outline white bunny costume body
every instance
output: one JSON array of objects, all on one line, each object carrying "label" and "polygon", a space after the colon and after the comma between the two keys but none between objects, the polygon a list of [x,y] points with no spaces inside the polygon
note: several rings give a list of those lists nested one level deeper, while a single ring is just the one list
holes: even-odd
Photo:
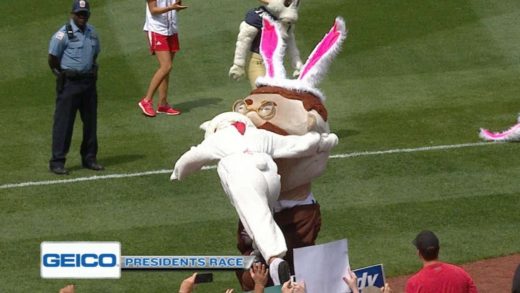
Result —
[{"label": "white bunny costume body", "polygon": [[291,158],[311,155],[321,151],[327,151],[337,144],[338,138],[335,134],[323,135],[313,132],[300,136],[282,136],[256,128],[248,118],[238,113],[224,113],[217,116],[212,120],[200,126],[206,130],[205,138],[202,143],[192,148],[177,161],[170,180],[181,180],[191,173],[200,169],[205,165],[219,159],[218,170],[222,185],[232,204],[235,208],[247,232],[253,240],[264,259],[268,260],[272,257],[283,257],[287,250],[284,237],[272,216],[272,207],[278,198],[280,190],[280,177],[277,172],[277,167],[272,158]]}]

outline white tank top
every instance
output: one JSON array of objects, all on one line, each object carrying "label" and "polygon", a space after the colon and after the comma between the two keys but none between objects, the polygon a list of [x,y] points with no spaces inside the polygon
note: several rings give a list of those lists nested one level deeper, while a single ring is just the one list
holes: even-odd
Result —
[{"label": "white tank top", "polygon": [[[146,18],[143,30],[157,33],[163,35],[170,36],[177,33],[177,18],[176,11],[172,10],[162,14],[153,15],[150,11],[148,6],[148,2],[146,0]],[[166,7],[174,4],[177,0],[157,0],[157,7]]]}]

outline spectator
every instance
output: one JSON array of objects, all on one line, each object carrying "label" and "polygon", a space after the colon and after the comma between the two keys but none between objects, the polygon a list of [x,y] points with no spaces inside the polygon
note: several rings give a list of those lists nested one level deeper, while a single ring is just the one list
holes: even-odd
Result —
[{"label": "spectator", "polygon": [[193,291],[195,284],[195,280],[197,273],[194,273],[189,277],[183,280],[179,288],[179,293],[190,293]]},{"label": "spectator", "polygon": [[[146,18],[144,30],[147,34],[151,53],[156,56],[159,63],[159,67],[154,74],[148,87],[146,94],[138,104],[144,115],[151,117],[155,117],[156,113],[162,113],[168,115],[180,115],[180,111],[171,107],[167,101],[168,90],[170,73],[175,55],[179,48],[177,20],[177,12],[187,8],[187,6],[183,6],[181,0],[147,0],[146,11]],[[153,109],[153,97],[158,88],[159,92],[159,99],[157,112]]]},{"label": "spectator", "polygon": [[[349,268],[347,274],[343,279],[345,283],[346,283],[353,293],[359,293],[359,289],[357,285],[357,276]],[[380,289],[382,293],[392,293],[392,289],[390,287],[388,283],[385,283],[384,287],[381,287]],[[378,289],[375,287],[371,287],[369,288],[373,288]],[[364,291],[362,292],[365,292],[365,288]]]},{"label": "spectator", "polygon": [[[195,285],[195,280],[197,273],[194,273],[189,277],[183,280],[179,288],[178,292],[181,293],[192,293],[194,289]],[[59,293],[75,293],[75,285],[70,284],[60,289]],[[224,292],[227,293],[232,293],[235,291],[232,289],[228,289]],[[263,266],[264,271],[263,273],[265,281],[267,272],[265,272],[265,266]],[[255,293],[263,293],[263,286],[261,290],[262,291],[255,291]],[[262,274],[260,274],[256,276],[260,276]]]},{"label": "spectator", "polygon": [[423,264],[423,268],[407,281],[405,291],[408,293],[414,293],[418,292],[425,293],[451,292],[464,293],[476,293],[477,289],[472,279],[467,272],[457,266],[439,261],[438,256],[440,248],[439,241],[433,232],[425,230],[419,233],[412,243],[417,247],[417,253]]},{"label": "spectator", "polygon": [[300,283],[289,280],[283,284],[281,291],[281,293],[304,293],[306,292],[305,288],[305,284],[302,282]]},{"label": "spectator", "polygon": [[346,283],[352,292],[353,293],[359,293],[359,290],[357,284],[357,276],[349,268],[345,277],[343,277],[344,282]]},{"label": "spectator", "polygon": [[67,175],[68,171],[65,167],[66,156],[70,147],[76,114],[78,110],[83,124],[83,139],[80,151],[82,159],[82,165],[86,168],[98,171],[105,169],[95,161],[98,149],[97,132],[97,65],[96,60],[100,50],[100,45],[98,35],[94,27],[87,23],[90,16],[90,6],[86,0],[74,0],[71,12],[71,19],[52,36],[49,46],[48,55],[48,63],[53,73],[56,77],[56,101],[52,134],[52,156],[49,163],[49,170],[58,175]]},{"label": "spectator", "polygon": [[75,293],[75,285],[71,284],[70,284],[60,289],[59,293]]},{"label": "spectator", "polygon": [[513,278],[512,291],[512,293],[520,293],[520,265],[519,265],[516,270]]},{"label": "spectator", "polygon": [[250,274],[252,279],[253,279],[255,285],[254,288],[254,293],[263,293],[268,280],[268,270],[265,265],[259,262],[255,263],[254,263],[250,270]]}]

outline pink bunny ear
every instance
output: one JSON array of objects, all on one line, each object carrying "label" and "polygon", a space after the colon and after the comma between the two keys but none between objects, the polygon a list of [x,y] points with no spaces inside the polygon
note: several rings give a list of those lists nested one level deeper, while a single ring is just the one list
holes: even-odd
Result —
[{"label": "pink bunny ear", "polygon": [[503,142],[516,141],[520,141],[520,123],[517,123],[517,124],[511,127],[507,130],[502,132],[492,132],[486,129],[482,129],[481,127],[479,135],[479,137],[487,141]]},{"label": "pink bunny ear", "polygon": [[285,50],[285,45],[282,39],[279,25],[267,17],[263,17],[263,23],[260,47],[260,54],[262,55],[266,69],[266,76],[269,78],[278,78],[285,79],[285,69],[283,65],[283,57]]},{"label": "pink bunny ear", "polygon": [[344,20],[340,17],[336,17],[334,25],[315,48],[302,68],[301,73],[298,79],[303,81],[314,87],[319,83],[327,71],[330,64],[339,51],[341,47],[342,42],[346,39],[347,33]]}]

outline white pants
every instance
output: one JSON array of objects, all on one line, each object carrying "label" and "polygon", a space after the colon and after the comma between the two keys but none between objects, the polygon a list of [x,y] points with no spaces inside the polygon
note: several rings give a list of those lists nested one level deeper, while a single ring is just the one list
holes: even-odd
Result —
[{"label": "white pants", "polygon": [[277,173],[277,166],[270,156],[262,153],[246,154],[235,154],[221,159],[217,170],[224,190],[235,208],[246,231],[253,240],[256,246],[266,261],[273,257],[283,257],[287,250],[285,239],[280,229],[275,222],[271,210],[271,208],[278,198],[280,190],[280,177]]}]

